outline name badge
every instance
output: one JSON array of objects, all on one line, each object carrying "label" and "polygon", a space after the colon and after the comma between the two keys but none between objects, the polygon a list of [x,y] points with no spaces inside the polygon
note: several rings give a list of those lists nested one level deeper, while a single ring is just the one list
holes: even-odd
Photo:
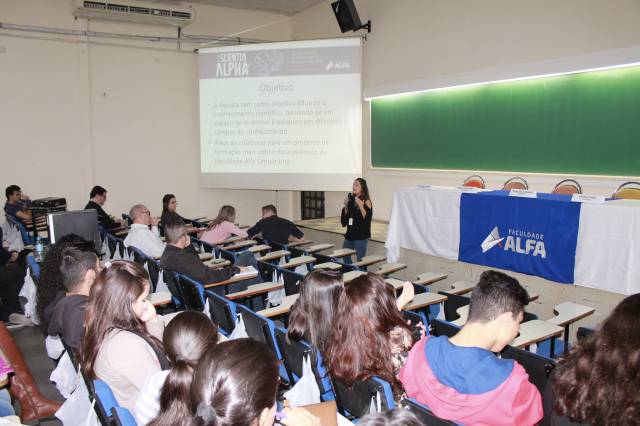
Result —
[{"label": "name badge", "polygon": [[605,202],[605,197],[603,196],[593,195],[577,194],[573,194],[571,200],[573,202],[590,203],[597,204],[601,204]]},{"label": "name badge", "polygon": [[518,189],[517,189],[510,190],[509,195],[510,196],[528,198],[536,198],[537,196],[537,192],[535,191]]},{"label": "name badge", "polygon": [[353,226],[354,220],[352,217],[350,217],[348,223],[349,226]]}]

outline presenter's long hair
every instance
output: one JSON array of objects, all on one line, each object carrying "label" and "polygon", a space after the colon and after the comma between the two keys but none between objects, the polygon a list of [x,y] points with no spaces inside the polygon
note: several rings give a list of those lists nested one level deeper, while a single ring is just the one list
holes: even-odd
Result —
[{"label": "presenter's long hair", "polygon": [[292,307],[289,322],[287,337],[297,341],[305,339],[316,349],[323,353],[331,337],[332,327],[339,304],[340,297],[344,289],[342,274],[338,272],[320,269],[316,269],[306,275],[300,284],[300,295]]},{"label": "presenter's long hair", "polygon": [[374,376],[378,376],[392,384],[395,394],[400,395],[402,387],[395,376],[392,358],[392,347],[403,346],[404,339],[410,339],[410,330],[397,307],[393,288],[377,275],[368,273],[345,284],[345,289],[341,296],[337,315],[333,322],[333,335],[326,349],[325,360],[332,377],[343,381],[347,386],[351,386],[354,382],[368,379]]},{"label": "presenter's long hair", "polygon": [[567,357],[560,360],[553,374],[553,384],[556,397],[555,408],[556,413],[567,417],[574,422],[603,425],[640,425],[640,394],[637,387],[640,382],[640,294],[635,294],[624,299],[594,333],[577,344]]},{"label": "presenter's long hair", "polygon": [[195,425],[204,426],[251,426],[256,424],[263,410],[273,407],[276,401],[279,379],[277,361],[273,353],[264,343],[249,338],[243,338],[221,342],[208,349],[195,369],[191,389]]},{"label": "presenter's long hair", "polygon": [[163,344],[172,367],[162,387],[159,399],[160,405],[160,411],[155,419],[150,422],[149,426],[174,426],[182,425],[187,426],[191,424],[191,410],[192,406],[190,391],[194,370],[204,354],[209,348],[217,343],[217,328],[204,313],[192,311],[185,311],[176,316],[167,326],[163,335]]},{"label": "presenter's long hair", "polygon": [[168,209],[169,203],[170,205],[171,200],[176,198],[174,194],[165,194],[162,199],[163,211],[169,211]]},{"label": "presenter's long hair", "polygon": [[234,207],[229,205],[223,205],[220,209],[216,218],[208,225],[207,230],[210,230],[214,228],[224,222],[228,222],[235,223],[236,212]]},{"label": "presenter's long hair", "polygon": [[370,197],[368,186],[366,180],[363,178],[357,178],[354,180],[358,181],[362,189],[361,192],[361,197],[364,201],[371,200]]}]

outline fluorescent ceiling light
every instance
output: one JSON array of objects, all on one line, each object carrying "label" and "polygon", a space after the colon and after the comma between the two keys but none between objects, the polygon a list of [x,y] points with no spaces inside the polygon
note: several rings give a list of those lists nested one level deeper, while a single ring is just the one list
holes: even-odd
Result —
[{"label": "fluorescent ceiling light", "polygon": [[498,83],[510,82],[528,80],[567,75],[590,72],[624,68],[628,67],[639,66],[640,62],[634,62],[625,64],[597,67],[572,71],[551,73],[530,76],[509,78],[480,82],[471,83],[434,88],[430,89],[418,90],[386,95],[374,96],[365,98],[366,101],[395,97],[407,96],[424,93],[455,89],[472,87]]}]

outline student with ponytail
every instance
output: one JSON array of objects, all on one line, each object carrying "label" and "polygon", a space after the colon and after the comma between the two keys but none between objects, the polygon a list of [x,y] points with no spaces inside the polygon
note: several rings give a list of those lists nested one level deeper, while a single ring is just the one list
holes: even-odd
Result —
[{"label": "student with ponytail", "polygon": [[192,311],[187,311],[179,314],[166,326],[163,338],[163,344],[171,365],[171,370],[157,372],[147,380],[136,403],[135,416],[139,425],[167,426],[176,425],[182,425],[186,426],[191,424],[191,407],[190,390],[194,369],[205,351],[217,342],[217,328],[204,313]]}]

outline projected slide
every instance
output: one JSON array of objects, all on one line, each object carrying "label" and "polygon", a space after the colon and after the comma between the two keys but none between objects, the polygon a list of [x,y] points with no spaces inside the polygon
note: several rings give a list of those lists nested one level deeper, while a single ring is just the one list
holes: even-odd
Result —
[{"label": "projected slide", "polygon": [[254,189],[294,190],[349,190],[353,179],[361,174],[361,47],[359,38],[338,39],[246,45],[200,50],[200,106],[201,178],[203,187]]}]

